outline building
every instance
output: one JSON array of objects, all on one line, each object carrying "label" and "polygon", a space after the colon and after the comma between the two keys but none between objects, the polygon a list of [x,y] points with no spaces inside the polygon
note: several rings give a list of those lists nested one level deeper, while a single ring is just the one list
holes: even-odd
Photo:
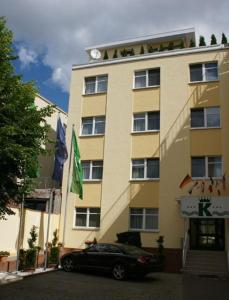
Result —
[{"label": "building", "polygon": [[83,248],[86,240],[96,239],[101,242],[115,242],[117,233],[128,231],[140,231],[142,247],[156,249],[158,237],[163,235],[167,270],[179,270],[190,250],[200,249],[204,254],[207,249],[229,254],[229,192],[228,183],[229,161],[229,107],[228,103],[229,87],[229,44],[195,47],[191,47],[196,35],[193,28],[90,47],[86,49],[90,59],[87,64],[73,66],[70,93],[67,139],[68,147],[70,147],[72,125],[75,125],[84,173],[84,199],[80,200],[75,194],[67,193],[69,162],[65,166],[63,186],[64,200],[62,210],[62,224],[65,248]]},{"label": "building", "polygon": [[[22,232],[20,244],[23,249],[28,248],[27,240],[29,237],[29,233],[33,225],[37,226],[38,238],[38,245],[43,249],[44,249],[47,230],[48,216],[48,209],[51,189],[55,187],[55,183],[52,181],[52,177],[54,165],[54,151],[52,156],[39,156],[39,173],[38,178],[34,179],[35,188],[34,192],[25,199],[22,226]],[[16,207],[12,209],[16,215],[6,216],[7,220],[0,220],[0,233],[7,232],[7,235],[1,234],[0,245],[1,250],[9,251],[11,256],[10,260],[12,260],[12,266],[10,266],[10,270],[15,270],[15,260],[17,249],[17,242],[19,230],[20,218],[20,210]],[[53,204],[50,225],[49,240],[51,242],[54,230],[59,229],[61,198],[60,188],[57,187],[53,196]],[[56,106],[53,113],[50,117],[47,117],[47,122],[50,126],[49,139],[55,141],[56,137],[57,117],[60,116],[62,123],[67,124],[67,113],[58,107]],[[35,104],[39,109],[48,105],[54,105],[50,101],[40,95],[36,95]],[[0,270],[6,270],[7,264],[0,264]],[[51,149],[55,147],[55,143],[47,145]]]}]

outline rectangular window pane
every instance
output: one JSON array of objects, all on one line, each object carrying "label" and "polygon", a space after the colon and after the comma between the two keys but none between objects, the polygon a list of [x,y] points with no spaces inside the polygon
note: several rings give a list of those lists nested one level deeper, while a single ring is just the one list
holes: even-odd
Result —
[{"label": "rectangular window pane", "polygon": [[76,217],[76,221],[75,226],[87,227],[86,226],[87,224],[86,223],[87,215],[85,214],[78,214],[77,212]]},{"label": "rectangular window pane", "polygon": [[101,161],[95,161],[93,162],[92,163],[92,179],[102,179],[103,169],[103,162]]},{"label": "rectangular window pane", "polygon": [[208,176],[211,177],[221,177],[222,175],[222,161],[221,157],[208,157]]},{"label": "rectangular window pane", "polygon": [[131,214],[143,214],[143,209],[141,208],[131,208],[130,210]]},{"label": "rectangular window pane", "polygon": [[147,159],[147,178],[159,178],[159,159]]},{"label": "rectangular window pane", "polygon": [[206,176],[205,171],[205,157],[192,157],[192,177],[204,177]]},{"label": "rectangular window pane", "polygon": [[146,215],[145,220],[145,229],[148,230],[154,230],[158,229],[158,216],[150,215]]},{"label": "rectangular window pane", "polygon": [[100,214],[90,214],[89,219],[89,227],[100,227]]},{"label": "rectangular window pane", "polygon": [[95,120],[95,134],[104,134],[105,130],[105,118],[103,117],[96,117]]},{"label": "rectangular window pane", "polygon": [[205,77],[207,81],[218,80],[218,70],[217,63],[207,63],[203,66],[205,66]]},{"label": "rectangular window pane", "polygon": [[145,113],[140,113],[142,114],[135,114],[134,117],[134,129],[132,130],[137,131],[145,131]]},{"label": "rectangular window pane", "polygon": [[85,94],[88,94],[95,93],[96,81],[96,77],[87,77],[89,78],[85,78]]},{"label": "rectangular window pane", "polygon": [[191,111],[191,127],[193,128],[200,127],[204,127],[204,109],[194,109],[192,110]]},{"label": "rectangular window pane", "polygon": [[90,162],[81,162],[83,171],[83,179],[90,179]]},{"label": "rectangular window pane", "polygon": [[133,160],[132,163],[132,178],[136,178],[134,179],[140,178],[144,178],[144,160]]},{"label": "rectangular window pane", "polygon": [[148,86],[155,86],[160,85],[160,69],[150,69],[152,70],[148,70]]},{"label": "rectangular window pane", "polygon": [[147,87],[146,86],[146,71],[138,71],[140,72],[135,72],[135,88]]},{"label": "rectangular window pane", "polygon": [[191,82],[198,81],[202,81],[203,79],[202,68],[202,64],[196,64],[194,65],[190,65],[190,80]]},{"label": "rectangular window pane", "polygon": [[206,110],[207,126],[208,127],[219,127],[220,125],[220,111],[218,107],[213,107],[211,108],[207,108]]},{"label": "rectangular window pane", "polygon": [[130,228],[133,229],[142,229],[143,227],[143,216],[141,215],[131,215],[130,218]]},{"label": "rectangular window pane", "polygon": [[105,76],[98,76],[97,79],[97,92],[106,92],[107,90],[107,79],[108,79],[107,75],[103,75]]},{"label": "rectangular window pane", "polygon": [[93,118],[83,118],[82,121],[82,135],[90,135],[92,134],[93,124]]},{"label": "rectangular window pane", "polygon": [[148,130],[159,130],[160,128],[160,112],[149,112],[148,115]]}]

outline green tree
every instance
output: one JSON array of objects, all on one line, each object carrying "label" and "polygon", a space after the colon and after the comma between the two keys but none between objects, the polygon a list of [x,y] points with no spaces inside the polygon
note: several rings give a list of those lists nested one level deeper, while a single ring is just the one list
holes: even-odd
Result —
[{"label": "green tree", "polygon": [[211,43],[210,44],[212,45],[216,45],[217,44],[217,40],[214,34],[212,34],[211,37]]},{"label": "green tree", "polygon": [[144,53],[144,48],[142,44],[140,51],[140,54],[143,55]]},{"label": "green tree", "polygon": [[53,113],[53,107],[49,106],[39,109],[34,105],[34,101],[37,91],[33,82],[22,83],[22,76],[16,76],[12,63],[17,58],[13,53],[12,44],[13,34],[6,26],[6,19],[0,16],[0,146],[0,219],[5,218],[6,215],[14,214],[9,205],[13,202],[17,204],[21,202],[23,192],[28,192],[29,182],[22,179],[27,178],[38,164],[38,156],[42,153],[46,153],[43,146],[49,141],[47,135],[50,127],[46,122],[45,118]]},{"label": "green tree", "polygon": [[189,47],[196,47],[195,41],[192,39],[190,41]]},{"label": "green tree", "polygon": [[109,58],[108,55],[108,53],[106,49],[104,53],[104,58],[102,59],[107,60]]},{"label": "green tree", "polygon": [[205,40],[203,36],[200,36],[199,41],[199,46],[206,46]]},{"label": "green tree", "polygon": [[227,38],[225,34],[223,32],[222,35],[221,44],[227,44],[228,42],[227,43]]},{"label": "green tree", "polygon": [[116,48],[113,55],[113,57],[114,59],[118,57],[117,50]]}]

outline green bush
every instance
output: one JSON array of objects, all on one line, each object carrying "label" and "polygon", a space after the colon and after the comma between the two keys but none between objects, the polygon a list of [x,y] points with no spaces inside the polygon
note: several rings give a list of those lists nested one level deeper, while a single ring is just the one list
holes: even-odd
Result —
[{"label": "green bush", "polygon": [[210,44],[212,45],[216,45],[217,44],[217,40],[214,34],[212,34],[211,37],[211,43]]},{"label": "green bush", "polygon": [[103,59],[106,60],[109,58],[108,55],[107,51],[106,49],[104,55]]},{"label": "green bush", "polygon": [[199,39],[199,46],[206,46],[205,39],[203,36],[200,36]]},{"label": "green bush", "polygon": [[59,262],[59,249],[60,251],[59,247],[55,246],[56,247],[52,247],[51,246],[49,255],[48,259],[48,263],[51,264],[58,264]]},{"label": "green bush", "polygon": [[144,48],[142,44],[140,52],[141,55],[144,54]]},{"label": "green bush", "polygon": [[10,254],[10,252],[6,251],[0,251],[0,256],[9,256]]},{"label": "green bush", "polygon": [[192,39],[190,41],[189,47],[196,47],[195,41]]},{"label": "green bush", "polygon": [[227,44],[227,38],[223,32],[222,35],[221,44]]},{"label": "green bush", "polygon": [[25,267],[28,268],[35,268],[36,260],[37,253],[37,249],[35,248],[31,249],[26,250],[25,259]]},{"label": "green bush", "polygon": [[113,59],[118,58],[117,51],[117,50],[116,48],[113,55]]}]

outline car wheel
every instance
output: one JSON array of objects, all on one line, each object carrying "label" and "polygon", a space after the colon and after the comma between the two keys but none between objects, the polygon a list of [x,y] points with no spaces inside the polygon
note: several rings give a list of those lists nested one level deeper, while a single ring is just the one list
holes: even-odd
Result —
[{"label": "car wheel", "polygon": [[73,259],[69,257],[68,257],[64,259],[62,263],[62,267],[64,271],[69,272],[73,271],[74,269]]},{"label": "car wheel", "polygon": [[115,265],[114,266],[112,270],[112,273],[113,277],[117,280],[123,280],[125,279],[127,275],[127,271],[125,265],[121,264],[123,263],[119,263]]}]

